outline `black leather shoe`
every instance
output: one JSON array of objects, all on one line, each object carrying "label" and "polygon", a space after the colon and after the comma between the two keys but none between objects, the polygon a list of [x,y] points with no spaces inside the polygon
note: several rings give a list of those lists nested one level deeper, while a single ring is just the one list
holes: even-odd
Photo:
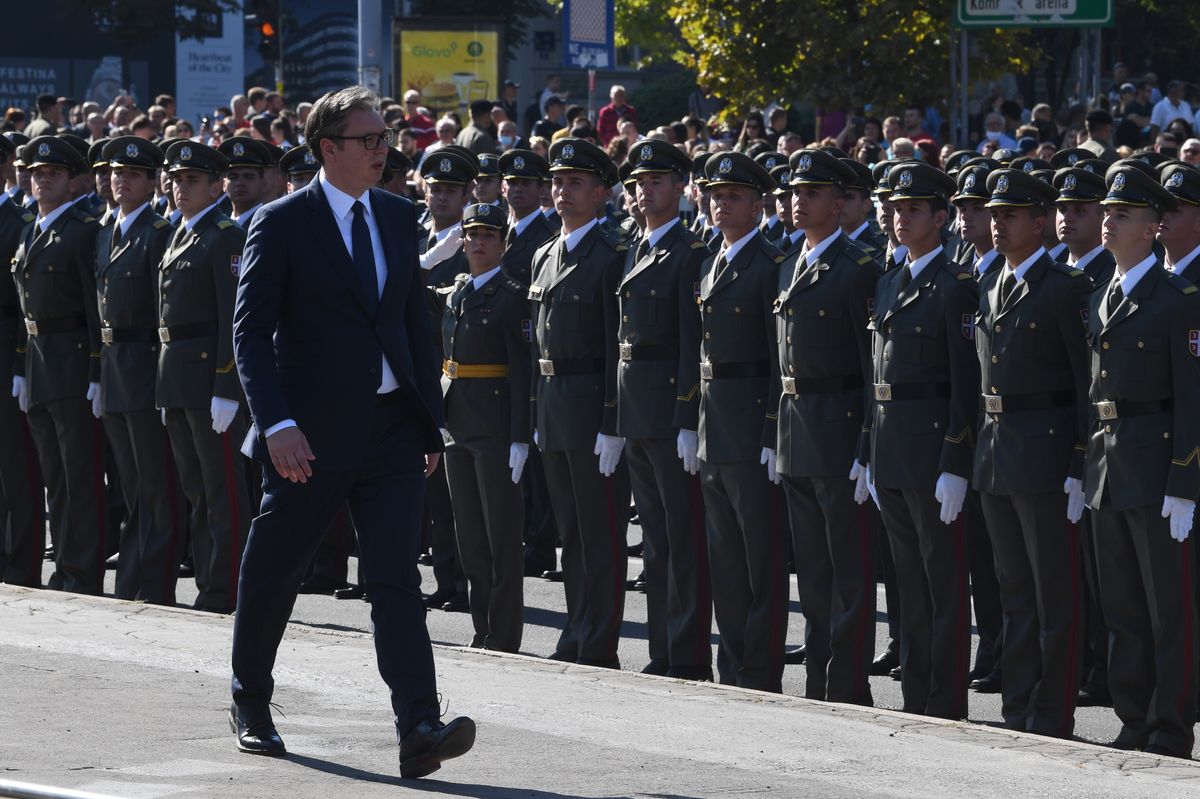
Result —
[{"label": "black leather shoe", "polygon": [[179,578],[191,578],[195,576],[194,562],[190,558],[182,562],[179,567],[178,574]]},{"label": "black leather shoe", "polygon": [[570,663],[574,663],[576,659],[576,655],[573,653],[567,653],[556,651],[546,658],[552,661]]},{"label": "black leather shoe", "polygon": [[340,589],[346,588],[348,583],[335,581],[334,579],[323,575],[313,575],[302,582],[299,589],[299,593],[304,594],[324,594],[329,595]]},{"label": "black leather shoe", "polygon": [[900,666],[896,666],[896,667],[890,670],[888,674],[893,680],[897,681],[901,681],[902,677],[902,670]]},{"label": "black leather shoe", "polygon": [[979,693],[990,694],[999,693],[1001,690],[1001,675],[999,671],[994,671],[984,677],[970,681],[969,687],[973,690]]},{"label": "black leather shoe", "polygon": [[399,756],[401,777],[408,779],[422,778],[438,770],[444,761],[466,754],[474,745],[477,727],[471,718],[459,717],[446,724],[436,720],[424,720],[406,734],[400,743]]},{"label": "black leather shoe", "polygon": [[426,607],[430,609],[439,609],[447,602],[455,597],[455,591],[452,589],[444,590],[440,589],[430,594],[425,596],[423,600]]},{"label": "black leather shoe", "polygon": [[338,600],[351,600],[360,599],[365,601],[369,601],[366,595],[365,590],[362,586],[356,585],[334,590],[334,597]]},{"label": "black leather shoe", "polygon": [[1077,695],[1077,707],[1112,707],[1112,702],[1111,696],[1107,689],[1096,686],[1086,686],[1080,689]]},{"label": "black leather shoe", "polygon": [[113,570],[117,568],[118,561],[120,552],[118,552],[107,558],[105,562],[105,570]]},{"label": "black leather shoe", "polygon": [[870,672],[870,676],[886,676],[899,665],[898,653],[890,650],[888,650],[874,659],[871,665]]},{"label": "black leather shoe", "polygon": [[541,577],[547,581],[556,582],[563,582],[564,580],[563,572],[560,570],[547,570],[542,573]]},{"label": "black leather shoe", "polygon": [[806,648],[803,644],[797,647],[787,647],[784,652],[783,661],[785,665],[799,665],[805,663],[806,652]]},{"label": "black leather shoe", "polygon": [[627,556],[632,557],[637,557],[639,558],[643,556],[644,544],[640,542],[639,543],[627,546]]},{"label": "black leather shoe", "polygon": [[423,553],[418,556],[417,561],[419,565],[428,566],[433,566],[433,559],[431,553]]},{"label": "black leather shoe", "polygon": [[524,559],[523,571],[525,577],[541,577],[545,572],[554,570],[555,562],[553,558],[548,559],[532,557],[527,554]]},{"label": "black leather shoe", "polygon": [[1190,754],[1176,752],[1166,747],[1156,743],[1149,743],[1142,750],[1144,753],[1163,757],[1170,757],[1190,760]]},{"label": "black leather shoe", "polygon": [[640,673],[660,676],[664,676],[668,674],[669,670],[669,664],[665,661],[652,659],[641,671]]},{"label": "black leather shoe", "polygon": [[986,676],[994,670],[994,666],[989,666],[985,667],[977,665],[968,672],[968,681],[973,681]]},{"label": "black leather shoe", "polygon": [[1112,748],[1124,751],[1134,751],[1143,749],[1146,745],[1146,736],[1142,734],[1136,733],[1123,729],[1116,739],[1115,739],[1107,745]]},{"label": "black leather shoe", "polygon": [[260,712],[250,713],[241,710],[234,704],[230,706],[229,717],[230,730],[235,734],[237,749],[243,753],[278,757],[286,754],[286,748],[273,723],[269,709]]},{"label": "black leather shoe", "polygon": [[703,666],[685,666],[683,667],[673,667],[667,671],[666,676],[673,678],[692,681],[707,682],[713,682],[713,673],[711,667]]},{"label": "black leather shoe", "polygon": [[455,612],[464,613],[470,611],[469,601],[467,595],[457,595],[442,604],[441,609],[447,612]]},{"label": "black leather shoe", "polygon": [[610,669],[619,671],[621,667],[619,659],[604,660],[580,659],[575,662],[579,665]]}]

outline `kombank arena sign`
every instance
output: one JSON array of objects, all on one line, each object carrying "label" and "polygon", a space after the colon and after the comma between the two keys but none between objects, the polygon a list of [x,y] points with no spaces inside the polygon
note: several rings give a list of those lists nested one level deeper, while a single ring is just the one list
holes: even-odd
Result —
[{"label": "kombank arena sign", "polygon": [[1114,19],[1113,6],[1115,0],[956,0],[955,24],[961,27],[1079,27],[1112,26]]}]

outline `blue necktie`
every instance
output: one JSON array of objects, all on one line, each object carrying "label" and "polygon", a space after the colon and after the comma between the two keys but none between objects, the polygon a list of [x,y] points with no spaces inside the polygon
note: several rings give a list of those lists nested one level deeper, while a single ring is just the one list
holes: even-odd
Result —
[{"label": "blue necktie", "polygon": [[355,272],[368,304],[368,309],[373,315],[378,307],[379,297],[375,258],[369,230],[365,217],[365,207],[361,201],[355,201],[352,208],[354,217],[352,223],[351,239]]}]

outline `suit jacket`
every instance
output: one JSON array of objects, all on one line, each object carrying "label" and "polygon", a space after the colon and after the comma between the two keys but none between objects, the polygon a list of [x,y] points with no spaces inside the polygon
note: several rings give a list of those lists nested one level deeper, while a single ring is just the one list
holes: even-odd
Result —
[{"label": "suit jacket", "polygon": [[[22,318],[22,312],[16,284],[11,271],[0,278],[0,376],[6,377],[5,384],[10,383],[6,378],[14,373],[14,363],[20,351],[22,363],[26,347],[26,336]],[[6,197],[0,196],[0,262],[12,263],[14,255],[22,239],[22,231],[35,220],[35,215],[24,210]],[[6,385],[0,385],[2,390]]]},{"label": "suit jacket", "polygon": [[61,213],[47,231],[37,234],[36,222],[26,224],[12,263],[12,272],[26,322],[72,325],[70,329],[28,337],[23,361],[14,364],[14,372],[27,377],[31,406],[56,400],[86,396],[89,382],[99,382],[100,333],[95,281],[94,248],[99,225],[95,219],[76,206]]},{"label": "suit jacket", "polygon": [[983,395],[1001,396],[1001,402],[1020,403],[1023,396],[1059,394],[1052,407],[983,414],[975,451],[974,484],[978,490],[1003,495],[1058,492],[1067,476],[1082,479],[1088,412],[1087,396],[1088,374],[1085,325],[1088,297],[1092,287],[1084,272],[1053,261],[1045,254],[1032,265],[1004,304],[1000,303],[1001,285],[1008,268],[999,263],[989,269],[981,284],[975,332]]},{"label": "suit jacket", "polygon": [[502,270],[505,274],[522,282],[528,283],[531,277],[532,260],[537,248],[559,234],[559,230],[552,227],[544,215],[538,212],[519,236],[510,230],[506,249],[501,261]]},{"label": "suit jacket", "polygon": [[373,315],[318,179],[307,186],[261,209],[252,223],[246,246],[245,268],[239,284],[234,319],[234,337],[238,367],[252,417],[252,455],[260,460],[269,457],[261,432],[291,417],[305,434],[317,459],[316,468],[348,469],[356,467],[371,446],[371,425],[381,379],[381,360],[385,355],[416,430],[414,445],[422,454],[442,451],[443,413],[421,271],[417,261],[418,234],[414,209],[409,201],[373,187],[369,197],[383,243],[389,274]]},{"label": "suit jacket", "polygon": [[[565,238],[556,238],[542,245],[534,256],[529,298],[534,302],[533,385],[534,418],[541,450],[593,450],[598,432],[616,436],[617,379],[619,307],[616,293],[627,246],[597,225],[587,232],[571,252],[565,250]],[[577,363],[577,375],[540,376],[538,359]]]},{"label": "suit jacket", "polygon": [[772,308],[777,293],[779,268],[784,256],[759,233],[749,240],[717,276],[718,255],[710,255],[701,267],[700,306],[703,330],[700,359],[702,364],[757,364],[766,369],[761,375],[702,380],[699,424],[699,457],[709,463],[758,462],[762,447],[776,447],[779,376],[775,347],[776,331]]},{"label": "suit jacket", "polygon": [[483,439],[528,443],[531,438],[530,407],[528,392],[530,384],[530,330],[528,286],[501,273],[494,276],[483,286],[462,298],[461,289],[472,278],[461,274],[453,286],[439,290],[443,314],[440,325],[445,359],[461,365],[505,366],[509,374],[504,378],[443,377],[446,426],[455,443],[462,444]]},{"label": "suit jacket", "polygon": [[883,270],[879,263],[843,233],[816,258],[800,259],[799,252],[786,258],[778,272],[778,295],[773,305],[777,347],[776,352],[781,378],[801,381],[845,379],[847,385],[840,390],[806,391],[778,396],[778,467],[782,474],[798,477],[846,477],[859,447],[863,421],[871,403],[871,342],[867,326],[876,283]]},{"label": "suit jacket", "polygon": [[246,233],[216,208],[207,212],[189,232],[183,225],[176,228],[160,263],[159,288],[159,324],[169,329],[180,326],[194,326],[207,330],[199,335],[176,336],[159,351],[156,403],[159,408],[209,409],[213,395],[240,402],[242,395],[235,366],[232,325],[236,292]]},{"label": "suit jacket", "polygon": [[1119,511],[1148,506],[1156,514],[1165,495],[1196,501],[1200,495],[1200,397],[1200,292],[1185,280],[1162,269],[1161,262],[1143,276],[1110,315],[1106,307],[1107,287],[1092,292],[1089,303],[1088,342],[1091,355],[1091,402],[1117,400],[1137,402],[1171,401],[1170,410],[1103,420],[1093,404],[1085,470],[1085,496],[1090,507]]},{"label": "suit jacket", "polygon": [[[1103,250],[1084,266],[1083,270],[1095,288],[1102,287],[1107,287],[1111,280],[1115,271],[1115,259],[1109,250]],[[1200,277],[1200,268],[1190,270],[1194,277]],[[1185,274],[1180,275],[1194,284],[1194,281]],[[1189,271],[1184,269],[1185,273]]]},{"label": "suit jacket", "polygon": [[456,137],[455,144],[464,147],[477,155],[484,154],[495,154],[497,149],[496,139],[488,132],[470,123]]},{"label": "suit jacket", "polygon": [[96,256],[97,288],[102,328],[113,328],[113,341],[101,346],[100,369],[104,411],[117,413],[155,409],[157,368],[160,346],[158,335],[158,268],[174,230],[150,208],[145,208],[133,222],[114,253],[111,247],[116,224],[103,226],[96,238]]},{"label": "suit jacket", "polygon": [[896,386],[937,385],[944,396],[875,402],[866,425],[869,432],[869,448],[860,451],[860,461],[870,460],[875,484],[892,489],[932,489],[941,471],[970,478],[973,438],[978,402],[978,368],[974,340],[974,321],[978,308],[978,288],[970,273],[948,261],[944,252],[938,255],[901,291],[900,280],[908,266],[901,265],[881,277],[877,285],[872,321],[874,382]]},{"label": "suit jacket", "polygon": [[619,288],[621,321],[618,333],[620,343],[635,348],[646,348],[643,355],[631,351],[631,359],[621,361],[618,370],[617,425],[620,436],[639,439],[674,439],[679,429],[697,430],[699,403],[699,349],[702,329],[697,303],[700,266],[708,252],[702,240],[678,222],[651,248],[647,241],[640,259],[641,243],[628,251]]}]

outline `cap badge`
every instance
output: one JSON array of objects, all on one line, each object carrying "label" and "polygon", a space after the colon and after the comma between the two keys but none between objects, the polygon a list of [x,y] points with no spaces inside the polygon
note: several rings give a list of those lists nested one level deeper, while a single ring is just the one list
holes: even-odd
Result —
[{"label": "cap badge", "polygon": [[572,160],[575,156],[574,145],[568,144],[563,146],[561,153],[561,158],[565,160]]},{"label": "cap badge", "polygon": [[996,192],[1002,194],[1007,192],[1009,187],[1008,175],[1002,175],[998,177],[996,184]]},{"label": "cap badge", "polygon": [[316,159],[311,151],[306,151],[304,154],[304,163],[311,165],[316,163]]},{"label": "cap badge", "polygon": [[1074,190],[1077,185],[1077,178],[1073,175],[1067,175],[1064,180],[1063,186],[1063,190],[1068,191]]},{"label": "cap badge", "polygon": [[767,170],[773,169],[777,164],[777,160],[774,156],[767,158],[764,165]]},{"label": "cap badge", "polygon": [[911,170],[904,170],[900,175],[898,181],[898,188],[905,189],[911,187],[913,182]]},{"label": "cap badge", "polygon": [[641,148],[639,156],[640,160],[645,161],[649,161],[652,157],[652,148],[648,145],[646,145]]},{"label": "cap badge", "polygon": [[525,167],[525,159],[521,156],[516,156],[513,160],[513,168],[516,170],[523,170]]},{"label": "cap badge", "polygon": [[811,156],[805,154],[800,157],[797,164],[796,172],[801,173],[807,172],[811,169],[812,163]]},{"label": "cap badge", "polygon": [[1028,173],[1032,172],[1034,168],[1034,162],[1026,162],[1022,168],[1023,172]]},{"label": "cap badge", "polygon": [[1073,166],[1080,160],[1078,154],[1070,154],[1067,159],[1067,165]]},{"label": "cap badge", "polygon": [[964,181],[964,190],[972,189],[975,185],[976,181],[976,175],[972,172],[967,175]]},{"label": "cap badge", "polygon": [[790,178],[790,174],[788,170],[784,169],[780,173],[778,181],[781,185],[788,183]]},{"label": "cap badge", "polygon": [[439,168],[440,172],[445,173],[451,172],[452,168],[452,161],[448,158],[442,158],[439,163]]},{"label": "cap badge", "polygon": [[245,155],[245,149],[243,144],[239,142],[235,142],[232,147],[232,152],[235,157],[241,157]]},{"label": "cap badge", "polygon": [[1182,172],[1176,172],[1168,178],[1167,186],[1170,188],[1178,188],[1183,184],[1184,176]]},{"label": "cap badge", "polygon": [[477,215],[486,217],[490,215],[491,210],[491,206],[486,204],[482,204],[477,207]]},{"label": "cap badge", "polygon": [[1095,174],[1094,166],[1090,164],[1086,164],[1080,167],[1089,173]]},{"label": "cap badge", "polygon": [[1112,186],[1112,190],[1118,192],[1124,190],[1126,181],[1125,174],[1123,173],[1118,173],[1114,178]]},{"label": "cap badge", "polygon": [[135,158],[138,156],[139,152],[137,145],[135,143],[131,143],[127,145],[125,153],[127,157],[131,158]]},{"label": "cap badge", "polygon": [[44,157],[50,155],[50,147],[48,143],[43,142],[39,145],[38,150],[38,155]]},{"label": "cap badge", "polygon": [[179,158],[184,161],[188,161],[192,159],[192,149],[188,146],[182,146],[179,153]]},{"label": "cap badge", "polygon": [[732,159],[726,157],[721,160],[718,165],[718,172],[721,174],[726,174],[731,171],[733,166]]}]

